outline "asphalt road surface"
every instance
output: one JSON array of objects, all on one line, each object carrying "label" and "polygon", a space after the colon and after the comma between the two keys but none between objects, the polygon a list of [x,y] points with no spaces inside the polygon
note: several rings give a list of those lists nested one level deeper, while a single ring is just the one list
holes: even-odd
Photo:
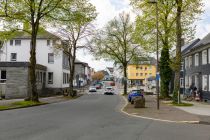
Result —
[{"label": "asphalt road surface", "polygon": [[75,100],[30,108],[20,109],[0,112],[0,140],[210,140],[210,126],[208,125],[175,124],[142,119],[130,117],[120,112],[120,108],[123,103],[122,97],[118,95],[109,96],[100,94],[96,93],[85,95]]}]

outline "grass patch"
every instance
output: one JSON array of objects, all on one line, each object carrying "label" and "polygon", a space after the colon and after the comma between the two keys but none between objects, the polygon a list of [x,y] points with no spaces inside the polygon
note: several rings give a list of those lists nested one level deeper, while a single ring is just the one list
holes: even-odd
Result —
[{"label": "grass patch", "polygon": [[47,104],[47,103],[38,102],[28,101],[18,101],[7,105],[1,106],[0,107],[0,111],[5,110],[13,109],[22,108],[35,106]]},{"label": "grass patch", "polygon": [[128,95],[129,94],[124,94],[124,93],[120,95],[127,97]]},{"label": "grass patch", "polygon": [[183,102],[179,104],[177,103],[172,102],[171,105],[175,106],[186,107],[190,107],[194,105],[190,103],[185,103]]},{"label": "grass patch", "polygon": [[82,96],[81,94],[73,97],[71,96],[63,96],[64,98],[69,100],[74,99],[76,99]]}]

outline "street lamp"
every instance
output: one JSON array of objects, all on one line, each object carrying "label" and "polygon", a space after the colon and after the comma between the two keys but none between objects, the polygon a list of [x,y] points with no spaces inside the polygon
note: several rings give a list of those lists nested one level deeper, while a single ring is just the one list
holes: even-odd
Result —
[{"label": "street lamp", "polygon": [[147,3],[155,4],[156,8],[156,58],[157,56],[156,60],[157,58],[156,71],[156,85],[157,101],[157,107],[158,111],[160,107],[159,100],[159,78],[160,80],[159,71],[159,45],[158,40],[159,42],[159,37],[158,33],[159,29],[158,30],[159,26],[159,22],[158,17],[159,19],[158,10],[158,0],[149,0],[149,2]]}]

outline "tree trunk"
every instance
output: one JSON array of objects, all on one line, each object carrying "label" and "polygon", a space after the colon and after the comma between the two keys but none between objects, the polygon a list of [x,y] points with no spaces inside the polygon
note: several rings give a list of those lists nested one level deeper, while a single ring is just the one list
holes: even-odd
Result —
[{"label": "tree trunk", "polygon": [[39,102],[38,91],[37,93],[36,77],[36,40],[38,29],[38,25],[39,27],[38,23],[34,23],[33,25],[32,23],[32,30],[31,43],[30,58],[30,66],[29,71],[30,75],[29,78],[30,76],[31,90],[31,96],[29,97],[31,101]]},{"label": "tree trunk", "polygon": [[127,65],[125,65],[123,66],[124,78],[124,95],[128,94],[127,93]]},{"label": "tree trunk", "polygon": [[72,97],[76,96],[76,95],[73,88],[73,83],[75,72],[75,66],[76,52],[76,43],[75,46],[73,48],[73,53],[71,56],[71,50],[69,53],[69,62],[70,70],[69,85],[69,96],[73,96]]},{"label": "tree trunk", "polygon": [[176,33],[177,39],[176,52],[175,69],[175,74],[174,85],[174,89],[173,98],[174,102],[177,102],[179,97],[178,98],[178,93],[180,89],[180,77],[181,61],[181,54],[182,38],[182,28],[181,21],[182,5],[182,0],[176,0],[177,7],[177,11],[176,16],[177,14],[176,21]]}]

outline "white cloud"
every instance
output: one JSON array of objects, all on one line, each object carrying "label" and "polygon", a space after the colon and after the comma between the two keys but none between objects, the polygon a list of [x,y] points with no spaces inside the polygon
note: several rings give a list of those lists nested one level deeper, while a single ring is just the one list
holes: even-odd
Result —
[{"label": "white cloud", "polygon": [[196,35],[195,35],[196,37],[201,39],[206,35],[209,33],[210,33],[210,4],[209,0],[203,0],[204,6],[203,11],[204,9],[204,12],[201,16],[201,20],[200,20],[197,22],[196,23],[197,26],[196,31]]},{"label": "white cloud", "polygon": [[[135,17],[135,16],[131,10],[131,6],[129,6],[130,1],[128,0],[90,0],[90,1],[96,8],[98,15],[98,16],[95,22],[97,28],[102,28],[107,22],[111,20],[115,17],[119,15],[119,13],[120,13],[124,11],[131,14],[131,20],[134,21]],[[111,67],[113,66],[113,62],[109,62],[102,60],[95,60],[93,56],[82,50],[79,50],[77,54],[78,57],[77,58],[81,61],[88,63],[89,65],[97,70],[101,70],[106,68],[107,67]]]}]

